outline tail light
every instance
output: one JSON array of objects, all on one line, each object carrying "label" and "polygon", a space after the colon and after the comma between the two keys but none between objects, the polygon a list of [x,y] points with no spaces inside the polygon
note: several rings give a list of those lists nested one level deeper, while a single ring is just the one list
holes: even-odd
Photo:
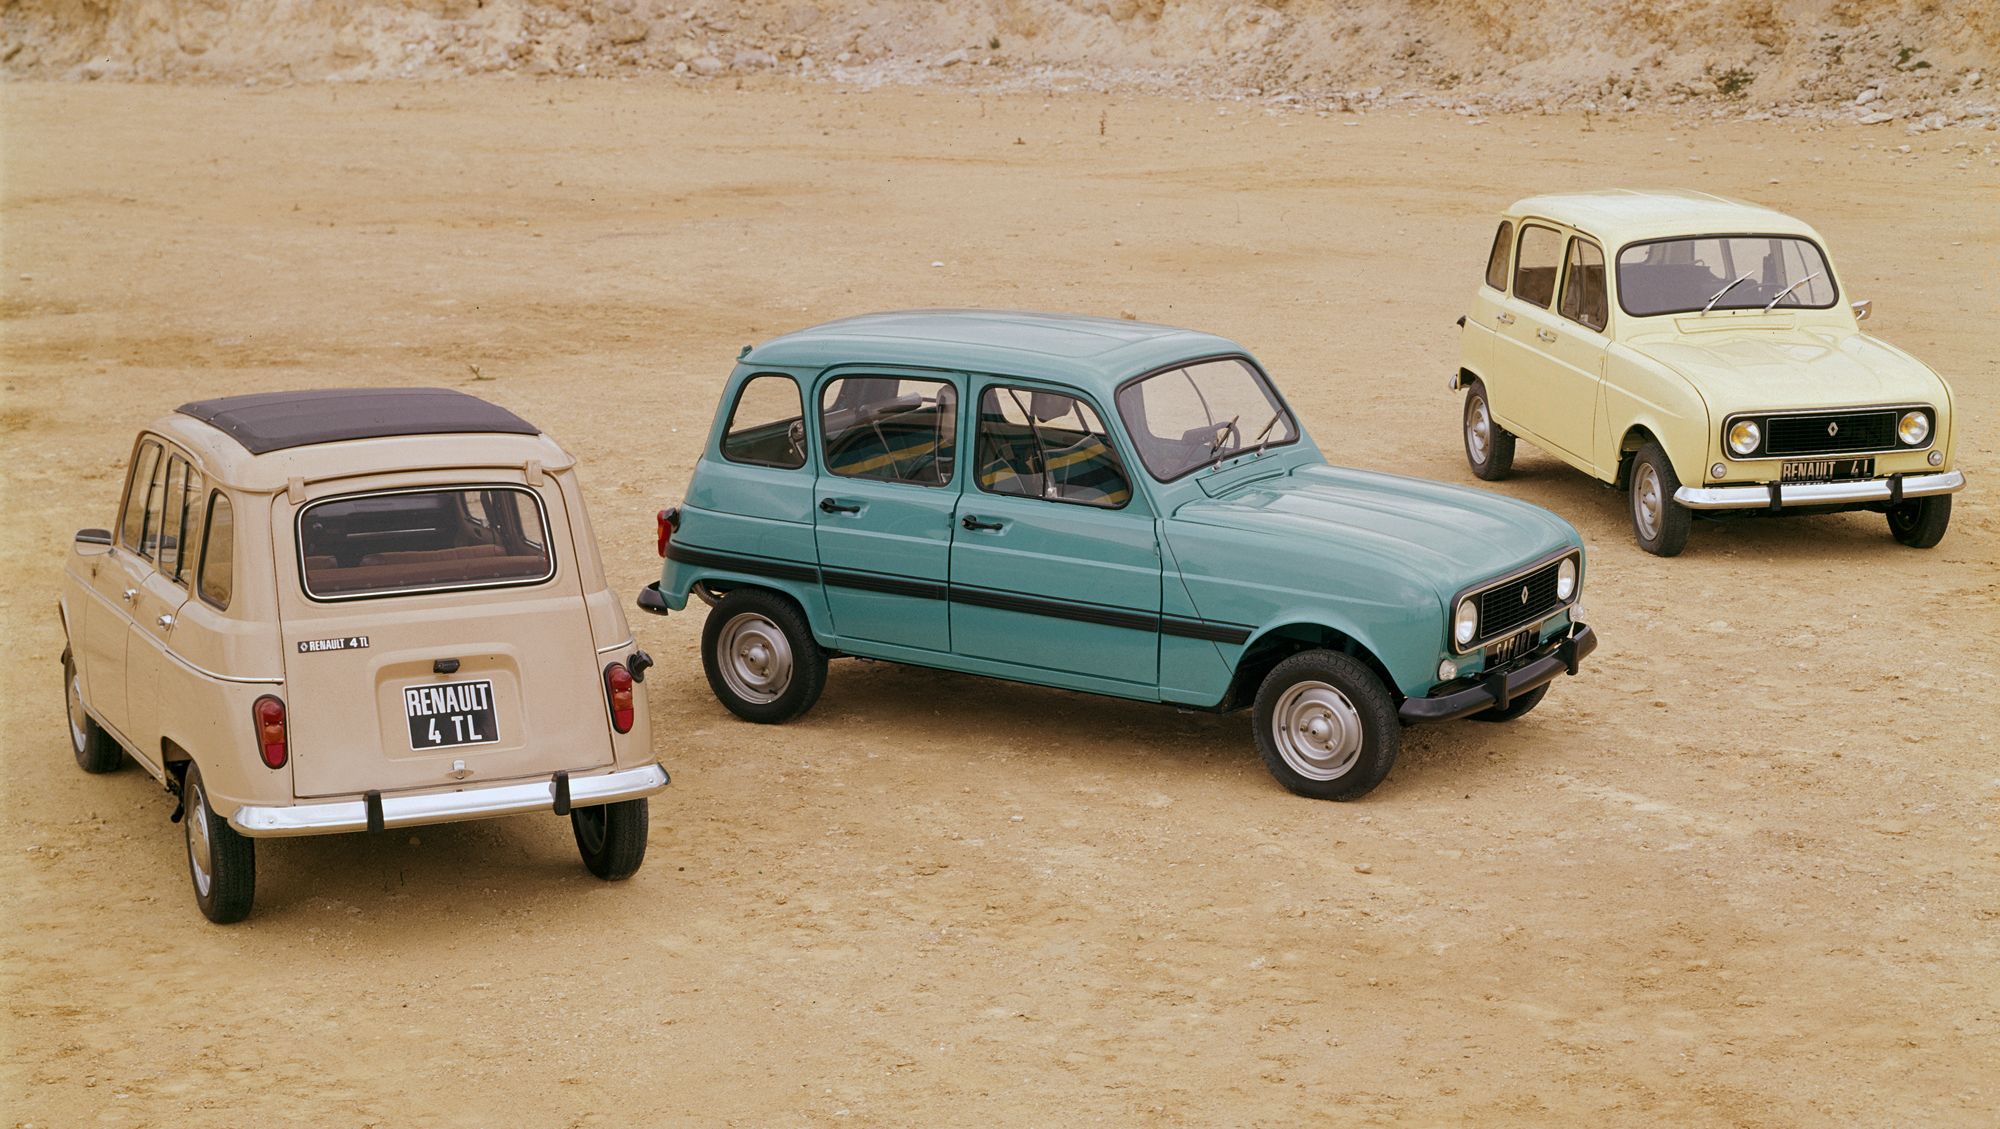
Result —
[{"label": "tail light", "polygon": [[604,679],[613,727],[620,734],[630,732],[634,722],[635,699],[634,678],[624,664],[614,662],[604,669]]},{"label": "tail light", "polygon": [[660,510],[656,516],[657,526],[657,550],[660,557],[665,557],[673,534],[677,529],[680,518],[678,507],[671,507]]},{"label": "tail light", "polygon": [[275,769],[284,767],[288,759],[288,741],[285,705],[278,697],[267,695],[257,699],[253,706],[253,714],[261,756],[268,768]]}]

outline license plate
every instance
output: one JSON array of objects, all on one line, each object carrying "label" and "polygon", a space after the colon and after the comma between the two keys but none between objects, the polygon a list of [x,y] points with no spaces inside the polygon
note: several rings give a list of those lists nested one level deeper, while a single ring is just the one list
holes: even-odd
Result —
[{"label": "license plate", "polygon": [[479,680],[449,683],[408,686],[403,692],[412,750],[495,743],[499,740],[491,681]]},{"label": "license plate", "polygon": [[1812,483],[1874,478],[1875,474],[1875,459],[1871,457],[1807,460],[1785,460],[1781,466],[1781,483]]},{"label": "license plate", "polygon": [[1486,665],[1489,669],[1511,660],[1526,652],[1538,639],[1538,628],[1520,632],[1506,639],[1490,644],[1484,649]]}]

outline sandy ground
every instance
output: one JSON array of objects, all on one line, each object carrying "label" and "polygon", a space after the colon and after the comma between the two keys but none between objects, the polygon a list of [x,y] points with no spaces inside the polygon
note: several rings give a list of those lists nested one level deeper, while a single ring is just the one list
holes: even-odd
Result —
[{"label": "sandy ground", "polygon": [[[0,1100],[9,1124],[616,1125],[1476,1123],[1480,1124],[1993,1125],[2000,1102],[2000,871],[1995,828],[2000,525],[1994,510],[2000,223],[1988,132],[1902,136],[1636,119],[1281,116],[1167,99],[503,82],[277,90],[12,85],[4,88],[4,601],[7,633],[0,864],[6,1055]],[[1553,507],[1580,527],[1594,555],[1588,603],[1604,649],[1526,720],[1411,730],[1390,780],[1361,804],[1315,804],[1280,791],[1253,756],[1247,722],[881,665],[839,664],[816,712],[777,731],[733,721],[701,679],[698,612],[634,625],[661,664],[646,684],[674,788],[656,802],[649,865],[622,886],[586,877],[562,821],[547,817],[262,845],[256,916],[218,929],[193,908],[171,802],[140,770],[87,778],[67,755],[58,695],[57,571],[74,527],[106,524],[133,429],[188,397],[322,384],[447,383],[515,407],[578,453],[617,589],[630,594],[655,574],[651,513],[682,489],[728,364],[742,343],[847,312],[939,303],[1121,312],[1235,335],[1262,355],[1335,460],[1469,484],[1445,381],[1496,209],[1530,190],[1609,183],[1692,185],[1771,201],[1819,224],[1883,335],[1952,376],[1959,396],[1960,464],[1974,480],[1940,549],[1902,550],[1875,514],[1698,528],[1687,556],[1662,562],[1633,547],[1619,497],[1532,452],[1501,491]]]}]

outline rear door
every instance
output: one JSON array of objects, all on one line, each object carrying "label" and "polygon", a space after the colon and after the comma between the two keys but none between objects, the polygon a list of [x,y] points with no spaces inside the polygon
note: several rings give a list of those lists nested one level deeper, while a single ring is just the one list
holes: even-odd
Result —
[{"label": "rear door", "polygon": [[1488,383],[1494,410],[1514,430],[1521,431],[1540,446],[1568,451],[1551,433],[1557,415],[1571,408],[1559,399],[1548,373],[1553,362],[1549,347],[1556,341],[1554,304],[1564,245],[1564,234],[1548,225],[1526,221],[1518,230],[1511,290],[1494,316],[1497,328]]},{"label": "rear door", "polygon": [[484,782],[608,766],[613,757],[600,671],[575,561],[561,551],[571,543],[560,490],[527,486],[523,475],[487,472],[459,481],[368,490],[348,486],[319,492],[297,507],[280,495],[274,517],[294,786],[301,798]]}]

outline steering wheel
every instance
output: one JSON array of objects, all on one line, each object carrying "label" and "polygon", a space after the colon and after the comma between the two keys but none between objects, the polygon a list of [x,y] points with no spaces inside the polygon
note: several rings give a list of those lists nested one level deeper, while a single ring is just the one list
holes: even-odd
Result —
[{"label": "steering wheel", "polygon": [[1235,447],[1240,449],[1243,445],[1242,435],[1238,425],[1240,415],[1231,417],[1228,421],[1214,425],[1215,434],[1210,445],[1210,455],[1220,454],[1226,438],[1233,435]]},{"label": "steering wheel", "polygon": [[785,433],[788,446],[792,455],[803,461],[806,457],[805,432],[802,419],[793,421],[787,428]]}]

